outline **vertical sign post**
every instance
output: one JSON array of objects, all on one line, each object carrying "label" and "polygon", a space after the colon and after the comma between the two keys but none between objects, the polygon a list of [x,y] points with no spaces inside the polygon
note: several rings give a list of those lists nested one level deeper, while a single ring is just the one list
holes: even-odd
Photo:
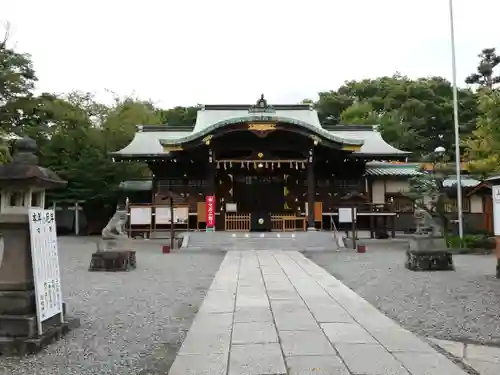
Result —
[{"label": "vertical sign post", "polygon": [[61,322],[64,322],[62,303],[62,296],[60,275],[57,240],[55,216],[55,211],[36,208],[31,208],[29,211],[29,218],[31,249],[36,300],[36,306],[38,329],[39,336],[43,334],[42,323],[48,319],[60,313]]},{"label": "vertical sign post", "polygon": [[215,196],[206,196],[206,230],[207,232],[211,231],[215,231]]},{"label": "vertical sign post", "polygon": [[496,250],[497,265],[496,268],[496,277],[500,279],[500,185],[493,185],[492,188],[493,215],[494,233],[495,236]]},{"label": "vertical sign post", "polygon": [[[339,217],[339,223],[351,223],[352,227],[352,231],[353,249],[356,249],[356,239],[357,241],[356,224],[357,214],[356,207],[339,207],[338,211]],[[346,230],[346,236],[348,236],[348,227]]]}]

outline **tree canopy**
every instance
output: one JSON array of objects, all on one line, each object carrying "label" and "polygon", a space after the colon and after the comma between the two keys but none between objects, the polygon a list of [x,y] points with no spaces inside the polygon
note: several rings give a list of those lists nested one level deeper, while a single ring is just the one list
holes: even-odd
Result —
[{"label": "tree canopy", "polygon": [[500,57],[496,53],[496,48],[487,48],[482,50],[482,52],[477,56],[480,60],[477,67],[477,72],[471,74],[467,77],[465,81],[467,84],[478,85],[485,88],[492,89],[500,82],[500,76],[496,75],[494,71],[496,67],[500,64]]}]

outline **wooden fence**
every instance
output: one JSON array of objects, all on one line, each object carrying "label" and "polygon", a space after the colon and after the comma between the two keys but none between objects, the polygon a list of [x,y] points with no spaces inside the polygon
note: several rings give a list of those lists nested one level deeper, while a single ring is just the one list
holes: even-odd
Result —
[{"label": "wooden fence", "polygon": [[245,232],[250,231],[251,225],[251,214],[226,213],[225,218],[225,231],[243,231]]}]

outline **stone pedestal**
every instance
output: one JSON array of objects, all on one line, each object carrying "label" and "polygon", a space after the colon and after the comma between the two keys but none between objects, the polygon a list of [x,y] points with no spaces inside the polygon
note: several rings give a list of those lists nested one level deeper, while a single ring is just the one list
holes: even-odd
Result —
[{"label": "stone pedestal", "polygon": [[453,262],[452,253],[447,250],[446,243],[444,237],[435,237],[423,235],[415,235],[410,238],[409,249],[406,254],[405,268],[415,271],[455,270]]},{"label": "stone pedestal", "polygon": [[130,240],[126,239],[116,239],[114,240],[102,240],[98,245],[98,249],[92,256],[89,268],[89,271],[130,271],[136,269],[136,252],[131,250]]},{"label": "stone pedestal", "polygon": [[409,250],[446,250],[447,246],[444,237],[434,237],[427,235],[414,235],[410,237],[409,244]]}]

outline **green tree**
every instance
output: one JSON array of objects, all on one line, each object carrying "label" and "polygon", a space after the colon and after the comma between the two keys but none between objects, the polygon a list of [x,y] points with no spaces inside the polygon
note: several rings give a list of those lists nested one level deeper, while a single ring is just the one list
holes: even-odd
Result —
[{"label": "green tree", "polygon": [[[347,81],[338,90],[319,94],[320,98],[316,104],[322,123],[329,125],[335,125],[345,119],[351,122],[358,118],[362,123],[378,119],[383,136],[388,142],[413,153],[417,159],[425,155],[439,146],[443,146],[448,150],[454,150],[453,113],[452,88],[450,83],[442,77],[419,78],[414,80],[398,74],[391,77],[382,77],[357,81]],[[469,134],[474,125],[476,116],[476,105],[475,94],[470,90],[460,90],[459,91],[459,110],[461,129],[462,134]]]},{"label": "green tree", "polygon": [[353,104],[347,108],[341,113],[340,118],[340,122],[343,124],[373,125],[378,124],[381,116],[376,112],[374,110],[370,102],[362,101]]},{"label": "green tree", "polygon": [[177,126],[192,126],[195,124],[197,115],[198,108],[196,106],[184,107],[178,106],[173,108],[165,110],[158,110],[162,120],[162,123]]},{"label": "green tree", "polygon": [[9,160],[8,145],[7,139],[10,137],[12,131],[21,126],[25,116],[25,110],[30,104],[32,97],[32,91],[37,79],[32,64],[30,56],[26,54],[19,53],[9,46],[9,28],[7,24],[4,36],[0,38],[0,163]]},{"label": "green tree", "polygon": [[158,125],[162,124],[164,120],[163,115],[151,102],[144,101],[134,98],[129,97],[124,99],[115,98],[115,102],[113,106],[109,108],[107,113],[102,123],[103,143],[102,145],[106,152],[116,151],[124,147],[133,139],[137,125]]},{"label": "green tree", "polygon": [[471,135],[464,140],[465,152],[466,160],[468,160],[469,169],[473,172],[484,177],[492,173],[500,172],[500,92],[496,91],[480,91],[478,101],[479,114],[476,126]]},{"label": "green tree", "polygon": [[50,193],[50,199],[59,200],[85,200],[84,210],[89,221],[101,221],[114,212],[119,194],[118,186],[121,181],[143,176],[147,169],[145,165],[137,163],[114,163],[108,153],[125,146],[133,138],[136,123],[159,123],[160,119],[155,108],[146,102],[137,102],[131,99],[116,101],[114,105],[109,107],[97,102],[91,94],[74,92],[60,97],[54,95],[44,94],[40,97],[32,117],[33,126],[29,129],[46,129],[46,135],[42,136],[42,145],[40,149],[42,165],[52,169],[68,182],[67,188]]},{"label": "green tree", "polygon": [[478,56],[480,60],[477,69],[477,73],[473,73],[466,78],[465,82],[468,84],[473,84],[490,89],[490,90],[494,88],[494,86],[500,83],[500,76],[495,76],[494,73],[495,68],[500,64],[500,56],[496,54],[496,48],[487,48],[482,50],[482,51]]},{"label": "green tree", "polygon": [[340,119],[342,112],[353,104],[353,99],[343,95],[338,94],[336,91],[330,91],[326,92],[320,92],[318,101],[315,103],[314,107],[318,112],[318,116],[321,124],[329,126],[336,125],[340,123]]},{"label": "green tree", "polygon": [[449,157],[445,155],[441,156],[433,154],[429,154],[426,159],[432,162],[432,169],[430,173],[423,171],[421,175],[413,177],[409,181],[409,189],[404,194],[412,200],[416,207],[426,212],[432,217],[436,219],[436,223],[441,226],[443,235],[447,235],[450,228],[450,221],[447,215],[446,205],[450,202],[448,193],[450,189],[446,189],[443,184],[446,177],[451,171],[448,161]]}]

